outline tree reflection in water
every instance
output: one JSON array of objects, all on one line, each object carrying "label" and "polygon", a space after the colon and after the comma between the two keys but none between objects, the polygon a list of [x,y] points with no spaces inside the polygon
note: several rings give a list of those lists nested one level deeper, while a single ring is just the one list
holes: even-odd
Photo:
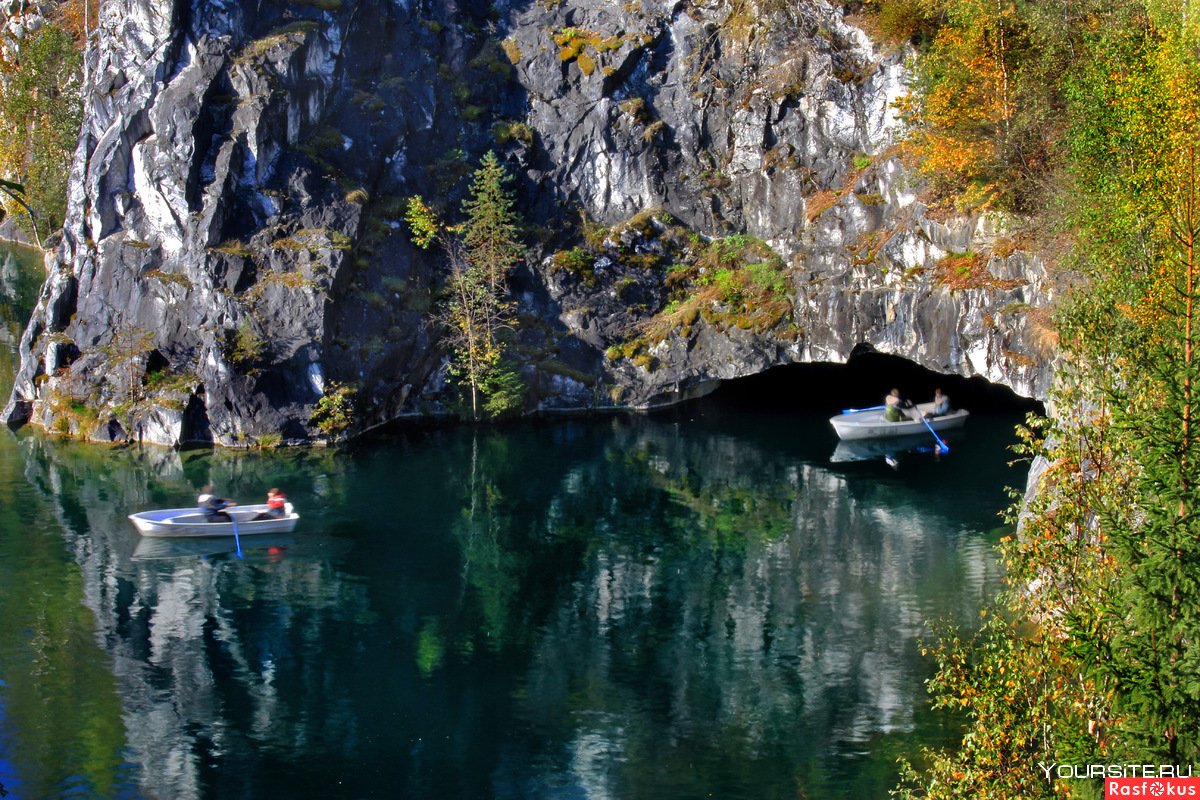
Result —
[{"label": "tree reflection in water", "polygon": [[[711,792],[725,796],[882,796],[894,775],[894,758],[945,734],[927,712],[922,683],[930,668],[916,652],[928,618],[972,619],[998,580],[993,558],[974,521],[934,500],[939,492],[887,473],[838,473],[825,465],[830,443],[802,425],[783,430],[767,419],[755,430],[613,418],[523,425],[501,430],[424,431],[337,452],[246,454],[91,448],[20,437],[25,475],[53,511],[82,577],[79,595],[97,619],[96,639],[110,660],[125,730],[124,753],[145,796],[301,795],[447,797],[692,797]],[[281,483],[303,516],[293,544],[254,549],[241,561],[220,553],[134,561],[138,537],[124,516],[133,510],[179,504],[208,479],[246,499]],[[1003,505],[999,471],[968,471],[934,467],[970,511]]]}]

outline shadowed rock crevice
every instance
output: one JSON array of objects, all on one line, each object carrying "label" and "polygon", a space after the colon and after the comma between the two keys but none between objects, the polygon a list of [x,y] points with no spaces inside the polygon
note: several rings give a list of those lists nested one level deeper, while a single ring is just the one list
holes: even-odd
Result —
[{"label": "shadowed rock crevice", "polygon": [[201,108],[191,132],[197,148],[192,160],[187,185],[188,206],[190,211],[199,212],[202,208],[203,193],[216,177],[217,159],[223,143],[228,139],[233,127],[233,114],[236,108],[236,98],[227,74],[223,72],[216,76],[200,101]]}]

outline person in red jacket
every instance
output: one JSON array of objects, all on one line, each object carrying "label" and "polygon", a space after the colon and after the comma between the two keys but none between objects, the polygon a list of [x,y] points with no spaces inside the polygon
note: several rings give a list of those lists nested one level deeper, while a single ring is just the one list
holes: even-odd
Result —
[{"label": "person in red jacket", "polygon": [[281,519],[286,516],[286,497],[280,489],[273,487],[267,491],[267,510],[256,515],[253,520],[262,520]]}]

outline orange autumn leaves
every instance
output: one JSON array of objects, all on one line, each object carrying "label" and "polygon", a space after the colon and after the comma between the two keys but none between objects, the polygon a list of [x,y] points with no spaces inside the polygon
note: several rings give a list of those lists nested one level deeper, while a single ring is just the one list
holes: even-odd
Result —
[{"label": "orange autumn leaves", "polygon": [[893,0],[919,7],[908,11],[921,25],[913,36],[923,41],[911,93],[896,103],[908,129],[903,145],[910,162],[929,182],[937,198],[964,210],[991,208],[1037,214],[1063,193],[1098,192],[1117,206],[1106,223],[1113,229],[1145,228],[1126,213],[1147,214],[1168,185],[1178,185],[1180,157],[1196,140],[1200,124],[1200,80],[1196,73],[1195,43],[1200,33],[1200,20],[1190,26],[1183,7],[1191,0],[1085,0],[1019,4],[1014,0]]},{"label": "orange autumn leaves", "polygon": [[929,0],[931,17],[941,20],[922,59],[916,91],[898,101],[897,108],[910,130],[904,146],[911,160],[942,194],[974,198],[972,205],[987,206],[994,191],[997,171],[1003,168],[1003,142],[1015,109],[1011,60],[1014,41],[1022,38],[1022,24],[1010,0]]}]

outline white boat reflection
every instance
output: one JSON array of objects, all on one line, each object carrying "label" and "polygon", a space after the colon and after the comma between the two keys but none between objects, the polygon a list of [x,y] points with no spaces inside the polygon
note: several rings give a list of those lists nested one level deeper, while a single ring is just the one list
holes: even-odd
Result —
[{"label": "white boat reflection", "polygon": [[[141,537],[131,557],[135,561],[141,561],[209,556],[237,552],[238,543],[234,536],[221,537],[181,538]],[[241,551],[244,556],[264,554],[269,557],[279,555],[289,547],[295,544],[295,537],[290,534],[260,534],[252,537],[241,537]]]},{"label": "white boat reflection", "polygon": [[[900,454],[909,452],[937,454],[937,443],[929,433],[881,439],[840,440],[830,457],[830,463],[847,463],[882,459],[893,460]],[[959,437],[949,434],[942,438],[947,444],[951,444]]]}]

